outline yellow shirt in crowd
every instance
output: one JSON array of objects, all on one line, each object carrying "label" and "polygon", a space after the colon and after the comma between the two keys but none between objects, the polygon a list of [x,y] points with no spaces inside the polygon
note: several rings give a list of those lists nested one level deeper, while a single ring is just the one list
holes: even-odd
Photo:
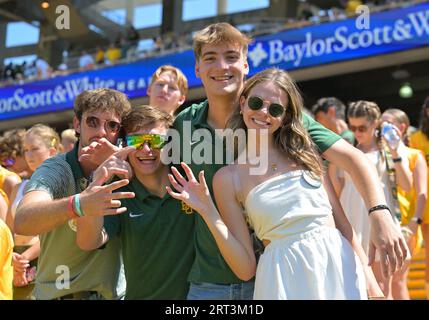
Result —
[{"label": "yellow shirt in crowd", "polygon": [[[429,166],[429,140],[424,133],[419,130],[410,136],[409,143],[410,147],[422,151]],[[429,203],[427,203],[425,207],[425,209],[423,217],[423,222],[426,223],[424,224],[429,223]],[[429,189],[429,169],[428,171],[428,191]]]},{"label": "yellow shirt in crowd", "polygon": [[[402,225],[407,225],[415,214],[416,204],[417,199],[416,198],[416,192],[414,187],[408,192],[404,191],[399,185],[397,189],[398,191],[398,200],[401,213],[401,221]],[[425,156],[420,150],[412,148],[407,148],[407,156],[409,164],[409,168],[411,172],[414,172],[419,153]]]},{"label": "yellow shirt in crowd", "polygon": [[[4,221],[0,218],[0,300],[12,300],[13,296],[13,288],[12,290],[13,276],[12,258],[13,248],[13,238],[9,228]],[[6,197],[5,193],[0,189],[0,197]]]},{"label": "yellow shirt in crowd", "polygon": [[114,63],[121,58],[121,53],[120,49],[116,48],[110,48],[106,51],[105,55],[107,59],[108,60],[112,63]]},{"label": "yellow shirt in crowd", "polygon": [[[15,173],[8,170],[0,166],[0,188],[3,192],[4,187],[3,189],[5,179],[9,176],[14,175],[21,180],[19,176]],[[7,195],[5,193],[4,195],[5,199],[7,203],[8,205],[9,203],[9,199]]]}]

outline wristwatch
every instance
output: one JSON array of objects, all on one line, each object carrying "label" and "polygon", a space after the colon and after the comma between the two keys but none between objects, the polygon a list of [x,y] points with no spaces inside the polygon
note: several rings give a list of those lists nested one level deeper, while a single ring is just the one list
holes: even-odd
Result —
[{"label": "wristwatch", "polygon": [[415,222],[419,225],[421,225],[423,221],[422,218],[421,218],[414,217],[410,220]]}]

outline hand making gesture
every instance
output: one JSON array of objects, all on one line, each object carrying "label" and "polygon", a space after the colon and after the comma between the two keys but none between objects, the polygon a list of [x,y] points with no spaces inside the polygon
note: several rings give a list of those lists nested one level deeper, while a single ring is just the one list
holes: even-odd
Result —
[{"label": "hand making gesture", "polygon": [[89,146],[84,147],[81,151],[82,153],[79,158],[79,162],[88,162],[98,166],[109,157],[119,150],[119,148],[111,143],[105,138],[102,138],[97,141],[92,142]]},{"label": "hand making gesture", "polygon": [[[126,207],[121,207],[121,203],[120,199],[131,198],[135,197],[134,192],[113,192],[116,190],[128,184],[130,175],[126,160],[129,153],[136,149],[132,147],[127,147],[116,152],[100,165],[93,175],[93,180],[88,187],[80,195],[80,200],[82,211],[86,216],[99,216],[119,214],[127,211]],[[115,175],[126,177],[124,179],[103,185],[108,181]]]},{"label": "hand making gesture", "polygon": [[200,171],[199,176],[199,181],[197,181],[191,169],[186,163],[182,162],[181,165],[185,172],[187,177],[187,180],[182,176],[176,168],[172,167],[173,175],[169,174],[169,179],[172,185],[178,192],[173,192],[169,186],[166,187],[168,193],[174,198],[184,202],[202,215],[207,214],[214,206],[204,175],[204,171]]}]

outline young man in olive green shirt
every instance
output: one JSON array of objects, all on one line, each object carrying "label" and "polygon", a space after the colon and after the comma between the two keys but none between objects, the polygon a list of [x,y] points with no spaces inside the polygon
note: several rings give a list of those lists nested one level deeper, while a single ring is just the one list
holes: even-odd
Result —
[{"label": "young man in olive green shirt", "polygon": [[[65,154],[60,154],[45,161],[33,174],[25,189],[25,194],[17,210],[14,223],[16,233],[24,235],[40,235],[41,249],[34,293],[36,299],[48,300],[53,299],[118,299],[124,296],[125,282],[120,255],[120,239],[114,239],[102,250],[91,252],[82,251],[76,244],[76,222],[80,218],[70,210],[72,197],[79,197],[81,207],[89,214],[98,214],[106,209],[107,203],[101,202],[97,195],[86,190],[90,173],[98,167],[91,163],[78,161],[83,149],[91,143],[104,138],[114,145],[119,135],[121,118],[132,108],[125,94],[112,89],[96,89],[83,92],[77,96],[74,106],[74,128],[79,135],[79,139],[73,150]],[[108,194],[109,199],[120,199],[120,194]]]},{"label": "young man in olive green shirt", "polygon": [[[195,129],[205,128],[213,135],[215,129],[224,129],[227,121],[234,108],[249,70],[247,59],[247,50],[250,40],[237,29],[226,23],[212,24],[194,35],[194,50],[196,62],[195,71],[197,76],[201,78],[208,100],[191,106],[178,115],[174,123],[174,128],[178,130],[182,136],[181,153],[182,159],[189,164],[196,176],[203,169],[211,192],[213,175],[224,164],[216,164],[212,161],[199,164],[189,158],[193,148],[197,148],[200,142],[192,140],[192,133],[187,132],[188,128]],[[243,282],[234,275],[224,260],[208,228],[201,217],[196,215],[195,239],[196,257],[189,278],[191,283],[188,299],[251,299],[253,295],[253,282]],[[325,158],[350,173],[357,187],[369,208],[385,203],[383,192],[376,178],[376,171],[366,160],[363,154],[335,134],[318,124],[307,115],[303,120],[312,138]],[[397,232],[387,211],[380,208],[371,214],[372,228],[372,242],[382,256],[384,274],[391,273],[401,266],[406,255],[406,245],[402,236]],[[191,141],[182,137],[186,134],[191,135]],[[373,260],[372,253],[369,260]]]}]

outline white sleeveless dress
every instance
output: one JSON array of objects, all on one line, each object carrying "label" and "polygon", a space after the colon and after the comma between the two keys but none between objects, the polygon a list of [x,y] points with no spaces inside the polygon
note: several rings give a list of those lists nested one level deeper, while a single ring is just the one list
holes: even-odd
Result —
[{"label": "white sleeveless dress", "polygon": [[251,190],[247,196],[245,203],[246,214],[250,224],[254,228],[257,238],[271,241],[260,258],[257,268],[255,283],[254,299],[307,299],[311,300],[336,299],[367,299],[366,283],[361,264],[350,244],[337,229],[325,226],[328,217],[332,215],[332,211],[327,194],[320,182],[312,178],[307,171],[295,170],[278,176],[265,181]]}]

